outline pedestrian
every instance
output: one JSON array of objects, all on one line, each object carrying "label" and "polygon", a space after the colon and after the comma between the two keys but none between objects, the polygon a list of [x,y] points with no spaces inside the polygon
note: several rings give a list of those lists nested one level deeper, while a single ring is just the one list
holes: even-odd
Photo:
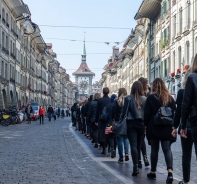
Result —
[{"label": "pedestrian", "polygon": [[72,122],[72,126],[74,126],[75,128],[76,124],[76,119],[77,107],[77,103],[73,103],[75,104],[71,107],[71,114]]},{"label": "pedestrian", "polygon": [[[149,88],[150,86],[147,79],[143,77],[141,77],[137,80],[141,82],[143,88],[143,92],[145,97],[148,97],[150,93],[150,88]],[[148,160],[146,147],[145,138],[145,134],[141,145],[141,152],[143,156],[144,164],[146,167],[150,165]],[[142,168],[142,165],[141,154],[140,154],[138,165],[139,168]]]},{"label": "pedestrian", "polygon": [[65,112],[63,108],[61,111],[61,117],[63,120],[65,116]]},{"label": "pedestrian", "polygon": [[85,108],[87,101],[87,100],[86,98],[82,105],[81,111],[82,121],[82,132],[80,132],[86,136],[86,118],[85,120],[86,112],[86,108]]},{"label": "pedestrian", "polygon": [[33,113],[33,110],[30,104],[27,105],[29,106],[27,106],[25,111],[27,119],[27,124],[31,124],[31,113]]},{"label": "pedestrian", "polygon": [[[188,121],[190,120],[188,117],[187,129],[187,138],[181,137],[182,155],[182,165],[183,177],[183,181],[180,181],[179,184],[189,183],[190,179],[191,162],[192,150],[193,142],[192,135],[190,129],[191,123]],[[185,92],[185,87],[188,77],[192,70],[190,68],[186,71],[182,85],[183,88],[178,91],[177,96],[176,102],[177,106],[175,113],[174,120],[174,122],[172,134],[175,138],[177,136],[177,132],[180,134],[180,130],[181,110],[183,100],[184,90]],[[178,132],[177,130],[179,126],[179,128]]]},{"label": "pedestrian", "polygon": [[114,100],[115,100],[117,96],[114,94],[112,94],[110,99],[110,103],[106,106],[106,111],[108,115],[108,119],[105,124],[105,132],[106,136],[105,134],[106,143],[108,143],[108,152],[112,153],[111,154],[111,158],[115,158],[116,156],[116,145],[115,134],[112,130],[113,121],[112,116],[112,111],[114,104]]},{"label": "pedestrian", "polygon": [[76,123],[77,121],[76,126],[76,130],[81,131],[82,127],[81,118],[81,113],[82,103],[80,100],[78,103],[77,110],[77,114],[76,115],[77,119]]},{"label": "pedestrian", "polygon": [[57,116],[59,120],[60,114],[60,107],[58,107],[57,112]]},{"label": "pedestrian", "polygon": [[58,110],[55,106],[53,110],[53,116],[55,122],[56,120],[57,115],[58,111]]},{"label": "pedestrian", "polygon": [[91,102],[90,107],[88,113],[88,117],[90,121],[93,132],[93,139],[92,143],[94,143],[94,148],[98,148],[98,126],[95,124],[96,120],[95,122],[97,107],[98,101],[100,98],[100,94],[98,93],[97,92],[94,96],[94,100]]},{"label": "pedestrian", "polygon": [[[138,163],[141,152],[141,145],[144,137],[145,131],[144,120],[144,108],[146,99],[141,82],[137,81],[133,83],[131,90],[131,95],[129,95],[125,98],[125,102],[122,111],[121,118],[123,119],[126,115],[127,117],[127,134],[129,141],[131,149],[131,154],[133,162],[133,171],[132,176],[137,176],[139,173]],[[128,113],[126,114],[127,109],[128,109]]]},{"label": "pedestrian", "polygon": [[[122,109],[124,105],[125,98],[127,94],[127,90],[124,88],[120,88],[118,92],[118,97],[114,102],[114,104],[112,110],[112,120],[116,122],[117,123],[119,122]],[[123,157],[123,147],[124,145],[125,161],[128,161],[129,159],[129,143],[127,135],[116,135],[117,142],[118,148],[119,158],[118,162],[121,163],[123,163],[124,162]]]},{"label": "pedestrian", "polygon": [[[152,94],[149,95],[147,99],[145,104],[144,115],[144,121],[147,128],[146,131],[146,135],[149,142],[151,146],[151,172],[147,174],[147,178],[154,180],[156,179],[156,171],[158,159],[159,146],[161,142],[161,144],[165,159],[167,167],[168,174],[167,178],[166,183],[172,183],[173,181],[173,160],[171,148],[171,144],[176,141],[176,138],[171,135],[173,124],[173,118],[171,122],[171,119],[173,116],[176,106],[174,100],[170,94],[162,79],[158,78],[157,78],[153,81],[152,90]],[[159,122],[158,120],[157,122],[159,115],[158,113],[161,111],[161,108],[167,108],[169,112],[165,114],[171,114],[171,117],[167,118],[167,121],[165,117],[163,121],[161,118]],[[161,123],[165,123],[167,125],[161,125]]]},{"label": "pedestrian", "polygon": [[47,112],[49,120],[49,122],[51,122],[51,118],[53,114],[54,110],[53,112],[53,107],[50,105],[48,108]]},{"label": "pedestrian", "polygon": [[93,95],[89,95],[91,96],[88,98],[88,101],[85,106],[85,112],[86,126],[86,137],[91,139],[92,137],[92,130],[90,124],[91,126],[90,121],[88,117],[88,113],[90,105],[93,99]]},{"label": "pedestrian", "polygon": [[[196,55],[193,64],[191,68],[192,72],[188,77],[185,88],[183,99],[181,114],[181,129],[180,133],[183,138],[187,138],[189,137],[187,127],[188,126],[190,127],[188,128],[191,133],[191,134],[194,144],[196,156],[197,156],[197,94],[197,53]],[[187,121],[189,117],[190,126]],[[188,162],[190,161],[189,159]]]},{"label": "pedestrian", "polygon": [[39,112],[40,124],[44,124],[44,116],[45,112],[43,107],[41,106],[40,105]]},{"label": "pedestrian", "polygon": [[98,126],[98,140],[103,150],[102,150],[101,154],[106,154],[105,133],[105,122],[102,122],[104,121],[100,119],[102,112],[104,108],[105,107],[110,103],[110,99],[108,95],[109,93],[109,89],[110,88],[106,87],[104,88],[103,89],[103,97],[98,100],[96,115],[95,122],[96,126]]}]

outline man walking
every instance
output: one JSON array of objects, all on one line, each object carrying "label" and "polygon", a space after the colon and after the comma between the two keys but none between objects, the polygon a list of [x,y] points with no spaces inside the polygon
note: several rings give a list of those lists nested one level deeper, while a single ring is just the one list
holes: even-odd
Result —
[{"label": "man walking", "polygon": [[47,111],[49,120],[51,123],[51,117],[53,114],[53,109],[51,105],[50,105]]}]

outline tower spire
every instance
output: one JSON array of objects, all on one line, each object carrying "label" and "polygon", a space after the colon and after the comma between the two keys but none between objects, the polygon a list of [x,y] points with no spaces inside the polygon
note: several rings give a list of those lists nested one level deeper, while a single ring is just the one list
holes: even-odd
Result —
[{"label": "tower spire", "polygon": [[86,53],[85,40],[85,31],[84,33],[84,42],[83,40],[84,44],[82,53],[81,57],[82,55],[82,62],[86,62]]}]

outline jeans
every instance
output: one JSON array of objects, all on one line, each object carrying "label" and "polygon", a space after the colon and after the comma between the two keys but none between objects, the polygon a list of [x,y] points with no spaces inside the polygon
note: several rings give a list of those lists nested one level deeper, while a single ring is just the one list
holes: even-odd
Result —
[{"label": "jeans", "polygon": [[190,181],[190,177],[191,163],[192,151],[193,141],[191,133],[189,129],[188,128],[187,134],[187,138],[185,138],[181,137],[182,153],[182,162],[183,178],[184,182],[188,182]]},{"label": "jeans", "polygon": [[48,113],[49,122],[50,120],[51,122],[52,113]]},{"label": "jeans", "polygon": [[134,167],[135,166],[139,164],[138,163],[140,157],[141,151],[140,152],[141,148],[141,144],[143,140],[145,132],[145,128],[138,128],[130,126],[128,126],[127,129],[127,133],[130,144],[131,150],[131,154],[133,162]]},{"label": "jeans", "polygon": [[124,150],[125,154],[128,154],[129,152],[129,141],[127,136],[117,136],[117,142],[118,148],[119,158],[122,159],[123,159],[123,144],[124,146]]},{"label": "jeans", "polygon": [[191,130],[192,137],[194,144],[196,156],[197,158],[197,127],[196,126],[191,128],[190,127],[190,132]]},{"label": "jeans", "polygon": [[44,115],[41,115],[39,116],[40,120],[40,124],[44,124]]},{"label": "jeans", "polygon": [[[144,135],[141,145],[141,152],[143,156],[143,157],[147,157],[147,153],[145,139],[145,135]],[[141,161],[141,153],[140,156],[139,160]]]},{"label": "jeans", "polygon": [[161,141],[161,143],[162,149],[164,154],[165,160],[167,166],[167,170],[170,169],[174,170],[173,169],[173,158],[171,148],[171,142],[169,141],[152,140],[151,140],[150,139],[151,147],[151,170],[152,172],[156,172],[156,170],[158,159],[159,145]]}]

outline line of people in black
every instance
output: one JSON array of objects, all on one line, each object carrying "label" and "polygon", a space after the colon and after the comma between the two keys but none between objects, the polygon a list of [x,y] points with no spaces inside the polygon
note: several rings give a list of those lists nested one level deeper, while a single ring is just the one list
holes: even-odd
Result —
[{"label": "line of people in black", "polygon": [[[142,165],[141,152],[144,162],[144,166],[149,166],[148,156],[146,150],[145,137],[146,137],[151,148],[150,160],[151,170],[147,175],[148,179],[156,180],[156,174],[158,159],[158,155],[160,144],[165,158],[167,172],[168,172],[166,183],[173,183],[173,155],[171,149],[172,143],[176,142],[178,132],[181,136],[182,156],[183,180],[178,184],[189,183],[190,179],[192,148],[193,143],[197,154],[197,56],[196,56],[192,67],[187,70],[184,79],[183,88],[178,91],[176,102],[170,93],[163,80],[159,78],[154,79],[150,90],[147,79],[141,77],[139,80],[134,82],[131,88],[130,95],[127,95],[127,92],[125,88],[120,88],[118,92],[118,97],[114,94],[109,97],[109,88],[103,88],[103,96],[101,99],[100,94],[96,94],[83,102],[75,103],[71,109],[72,115],[73,126],[87,137],[91,139],[95,148],[102,148],[101,154],[106,154],[106,148],[111,154],[111,158],[116,157],[116,146],[118,147],[119,163],[123,163],[129,160],[129,143],[130,145],[130,151],[133,164],[133,169],[132,176],[137,176]],[[127,129],[127,135],[120,135],[113,129],[115,124],[114,122],[120,123],[123,118],[126,117]]]}]

